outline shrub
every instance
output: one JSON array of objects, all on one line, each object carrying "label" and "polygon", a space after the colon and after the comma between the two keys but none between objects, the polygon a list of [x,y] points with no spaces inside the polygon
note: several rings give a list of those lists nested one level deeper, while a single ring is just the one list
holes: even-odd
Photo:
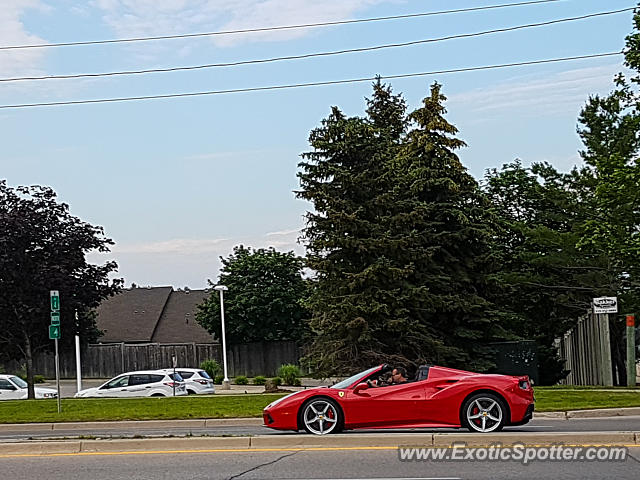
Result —
[{"label": "shrub", "polygon": [[211,377],[214,379],[214,383],[217,384],[222,384],[224,379],[224,375],[216,375],[215,377]]},{"label": "shrub", "polygon": [[295,386],[301,386],[301,380],[298,378],[296,378],[293,383],[292,385]]},{"label": "shrub", "polygon": [[247,385],[249,382],[247,377],[245,376],[237,376],[234,383],[237,385]]},{"label": "shrub", "polygon": [[298,366],[291,364],[283,364],[278,370],[278,376],[282,378],[284,385],[294,385],[296,380],[301,374]]},{"label": "shrub", "polygon": [[266,382],[266,378],[263,376],[256,376],[255,378],[254,376],[253,383],[255,385],[264,385]]},{"label": "shrub", "polygon": [[271,379],[273,383],[275,386],[279,386],[282,385],[282,379],[279,377],[275,377]]},{"label": "shrub", "polygon": [[222,374],[222,369],[219,363],[216,360],[208,359],[200,363],[200,368],[208,373],[211,378],[214,378]]},{"label": "shrub", "polygon": [[[45,383],[45,377],[42,375],[34,375],[34,384]],[[26,382],[27,380],[27,376],[28,375],[20,373],[22,374],[18,374],[17,376]]]}]

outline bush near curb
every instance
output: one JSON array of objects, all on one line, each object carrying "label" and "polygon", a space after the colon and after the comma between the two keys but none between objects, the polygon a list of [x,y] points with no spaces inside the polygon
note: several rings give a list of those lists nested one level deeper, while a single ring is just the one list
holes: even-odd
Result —
[{"label": "bush near curb", "polygon": [[214,383],[220,385],[223,383],[224,377],[223,375],[216,375],[214,378]]},{"label": "bush near curb", "polygon": [[293,364],[283,364],[278,370],[278,376],[282,378],[284,385],[295,385],[298,378],[301,374],[300,370],[298,366]]},{"label": "bush near curb", "polygon": [[255,385],[264,385],[266,382],[266,377],[262,376],[256,376],[255,378],[254,376],[253,383]]},{"label": "bush near curb", "polygon": [[273,377],[271,380],[276,387],[278,387],[282,385],[282,378],[278,377]]},{"label": "bush near curb", "polygon": [[200,367],[202,370],[206,371],[211,378],[214,379],[222,373],[221,367],[217,361],[212,359],[208,359],[201,362]]},{"label": "bush near curb", "polygon": [[236,376],[235,379],[234,383],[237,385],[247,385],[249,382],[247,377],[245,376]]}]

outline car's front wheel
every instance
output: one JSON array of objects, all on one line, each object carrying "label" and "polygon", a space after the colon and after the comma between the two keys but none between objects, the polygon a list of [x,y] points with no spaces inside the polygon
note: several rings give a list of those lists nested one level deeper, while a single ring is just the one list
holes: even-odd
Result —
[{"label": "car's front wheel", "polygon": [[506,422],[507,410],[502,399],[495,395],[490,393],[479,393],[470,397],[463,405],[461,411],[461,424],[473,432],[487,433],[501,430]]},{"label": "car's front wheel", "polygon": [[319,435],[323,435],[331,433],[338,433],[342,428],[342,424],[341,409],[334,400],[327,398],[312,398],[303,405],[300,412],[300,425],[309,433]]}]

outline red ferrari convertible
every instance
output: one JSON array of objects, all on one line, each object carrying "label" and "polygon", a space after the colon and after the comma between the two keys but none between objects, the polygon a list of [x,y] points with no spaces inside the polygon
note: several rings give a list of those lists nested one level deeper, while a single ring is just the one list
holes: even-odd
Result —
[{"label": "red ferrari convertible", "polygon": [[412,381],[395,385],[372,386],[379,378],[391,369],[388,365],[380,365],[357,374],[330,387],[313,388],[292,393],[269,404],[263,411],[264,426],[280,430],[305,430],[310,433],[319,435],[339,432],[345,429],[465,427],[474,432],[491,432],[500,430],[505,426],[523,425],[531,419],[534,409],[534,393],[528,376],[512,376],[493,374],[482,374],[436,366],[421,366]]}]

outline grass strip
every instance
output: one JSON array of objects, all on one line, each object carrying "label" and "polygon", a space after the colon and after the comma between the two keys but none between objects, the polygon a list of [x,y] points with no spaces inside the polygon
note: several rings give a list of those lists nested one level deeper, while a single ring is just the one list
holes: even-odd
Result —
[{"label": "grass strip", "polygon": [[284,395],[278,394],[195,396],[156,398],[113,398],[61,399],[62,413],[57,414],[57,402],[53,400],[21,400],[0,402],[0,423],[82,422],[89,421],[156,420],[219,418],[250,417],[260,417],[265,406]]}]

